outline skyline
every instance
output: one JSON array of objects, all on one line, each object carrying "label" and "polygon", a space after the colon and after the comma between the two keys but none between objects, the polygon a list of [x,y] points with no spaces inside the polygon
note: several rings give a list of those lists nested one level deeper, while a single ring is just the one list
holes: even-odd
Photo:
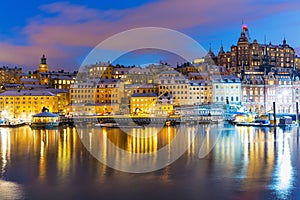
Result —
[{"label": "skyline", "polygon": [[230,50],[230,46],[236,44],[241,30],[242,20],[248,25],[251,39],[257,39],[259,43],[263,43],[266,34],[267,43],[281,44],[285,36],[289,45],[295,48],[297,56],[300,52],[300,38],[297,37],[300,32],[296,27],[299,22],[299,16],[300,2],[293,0],[288,2],[283,0],[269,1],[246,1],[230,0],[225,2],[217,0],[213,0],[205,3],[194,0],[183,2],[179,0],[143,1],[137,0],[124,3],[115,1],[107,2],[89,2],[84,4],[80,1],[64,2],[53,2],[45,0],[28,4],[24,2],[18,2],[19,6],[15,6],[15,1],[6,2],[2,7],[0,42],[0,65],[17,66],[29,70],[37,67],[41,54],[46,54],[50,69],[56,70],[63,68],[69,70],[79,66],[88,53],[100,42],[117,33],[133,28],[151,26],[168,28],[176,30],[186,34],[197,41],[208,51],[211,42],[213,52],[218,53],[222,41],[225,51]]}]

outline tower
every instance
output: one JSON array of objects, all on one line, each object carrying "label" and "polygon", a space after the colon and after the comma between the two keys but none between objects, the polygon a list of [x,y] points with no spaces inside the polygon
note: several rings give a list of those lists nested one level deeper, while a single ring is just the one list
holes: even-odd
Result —
[{"label": "tower", "polygon": [[249,70],[250,68],[250,45],[248,35],[248,27],[245,25],[243,25],[240,37],[238,40],[237,47],[237,71],[238,73],[241,72],[242,68],[244,68],[244,66],[246,70]]},{"label": "tower", "polygon": [[41,58],[41,62],[40,62],[37,74],[37,78],[39,79],[39,84],[42,85],[48,85],[49,78],[48,77],[48,66],[46,62],[47,59],[46,58],[44,54],[43,54]]},{"label": "tower", "polygon": [[44,54],[43,54],[41,58],[41,62],[40,62],[38,71],[39,73],[44,72],[48,72],[48,66],[46,62],[47,59],[46,58]]}]

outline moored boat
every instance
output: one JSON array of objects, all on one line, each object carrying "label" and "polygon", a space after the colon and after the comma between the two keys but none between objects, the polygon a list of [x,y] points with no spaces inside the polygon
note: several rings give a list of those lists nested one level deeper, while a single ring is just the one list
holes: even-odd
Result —
[{"label": "moored boat", "polygon": [[271,124],[269,120],[263,119],[259,119],[255,120],[251,122],[239,122],[235,124],[238,126],[253,126],[266,127],[270,127],[274,125],[272,124]]}]

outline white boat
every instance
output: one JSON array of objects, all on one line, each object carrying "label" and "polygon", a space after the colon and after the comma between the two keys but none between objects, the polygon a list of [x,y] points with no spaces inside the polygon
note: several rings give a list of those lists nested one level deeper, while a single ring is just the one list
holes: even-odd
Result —
[{"label": "white boat", "polygon": [[99,123],[95,124],[96,127],[100,127],[113,128],[118,128],[119,126],[119,124],[117,123]]},{"label": "white boat", "polygon": [[235,124],[238,126],[254,126],[265,127],[269,127],[273,126],[270,122],[269,120],[258,119],[256,120],[252,121],[254,122],[239,122]]}]

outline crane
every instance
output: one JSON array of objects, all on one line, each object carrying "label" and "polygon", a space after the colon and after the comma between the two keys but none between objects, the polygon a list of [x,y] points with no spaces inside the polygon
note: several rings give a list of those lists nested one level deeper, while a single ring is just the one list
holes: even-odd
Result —
[{"label": "crane", "polygon": [[[150,108],[156,103],[158,99],[170,91],[168,90],[164,92],[157,97],[156,96],[155,100],[152,101],[145,109],[142,114],[150,114],[148,113],[147,113],[144,111]],[[136,113],[139,114],[141,113]]]}]

